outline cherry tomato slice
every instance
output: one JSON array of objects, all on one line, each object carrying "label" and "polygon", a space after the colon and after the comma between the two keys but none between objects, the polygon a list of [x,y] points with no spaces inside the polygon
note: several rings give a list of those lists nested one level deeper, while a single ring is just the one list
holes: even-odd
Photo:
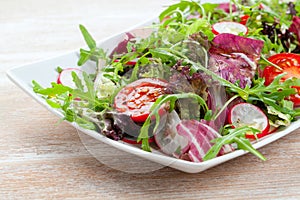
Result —
[{"label": "cherry tomato slice", "polygon": [[163,95],[168,84],[166,81],[160,79],[154,78],[144,78],[133,82],[122,88],[119,92],[115,97],[114,102],[114,107],[118,112],[125,113],[129,115],[133,121],[140,123],[144,122],[150,114],[150,109],[153,104],[159,96]]},{"label": "cherry tomato slice", "polygon": [[[265,85],[269,85],[274,79],[274,78],[280,74],[285,73],[283,72],[288,73],[280,80],[284,81],[288,79],[293,77],[300,78],[300,56],[299,54],[287,53],[281,53],[272,56],[268,58],[269,61],[277,65],[284,70],[282,70],[282,71],[272,66],[268,66],[263,70],[262,75],[265,79]],[[295,106],[300,106],[300,87],[295,86],[294,88],[296,89],[298,93],[289,97],[289,100],[293,101]]]}]

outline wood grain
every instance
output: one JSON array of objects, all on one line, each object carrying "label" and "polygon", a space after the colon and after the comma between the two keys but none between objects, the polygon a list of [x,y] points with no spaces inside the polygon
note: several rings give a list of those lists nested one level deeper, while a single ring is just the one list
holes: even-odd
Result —
[{"label": "wood grain", "polygon": [[[135,160],[104,145],[100,149],[109,153],[103,159],[113,151],[117,159],[98,160],[88,152],[82,141],[84,137],[66,122],[59,123],[57,118],[9,81],[5,75],[5,71],[15,66],[29,63],[55,56],[85,45],[78,29],[79,22],[86,25],[97,40],[102,39],[155,15],[162,10],[162,6],[172,2],[155,0],[151,1],[89,0],[84,2],[79,0],[51,1],[28,0],[24,1],[11,0],[1,2],[0,13],[0,148],[0,199],[300,199],[300,129],[260,150],[268,159],[265,163],[250,155],[246,155],[198,174],[187,174],[167,167],[151,166],[154,170],[142,174],[143,165],[147,163],[142,160]],[[139,173],[128,173],[116,169],[132,169]],[[109,167],[103,163],[110,161],[115,169]],[[96,145],[91,141],[90,145]]]}]

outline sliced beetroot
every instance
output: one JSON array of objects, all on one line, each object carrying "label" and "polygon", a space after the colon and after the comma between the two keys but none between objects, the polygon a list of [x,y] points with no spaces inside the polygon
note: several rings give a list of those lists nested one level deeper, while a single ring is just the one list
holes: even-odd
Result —
[{"label": "sliced beetroot", "polygon": [[[204,157],[207,152],[213,145],[214,144],[210,141],[221,136],[214,129],[208,126],[207,125],[196,120],[184,120],[178,124],[176,128],[178,133],[183,136],[187,138],[189,143],[189,147],[188,154],[190,158],[193,162],[202,162]],[[224,145],[221,149],[218,155],[222,155],[229,152],[233,150],[230,145]]]}]

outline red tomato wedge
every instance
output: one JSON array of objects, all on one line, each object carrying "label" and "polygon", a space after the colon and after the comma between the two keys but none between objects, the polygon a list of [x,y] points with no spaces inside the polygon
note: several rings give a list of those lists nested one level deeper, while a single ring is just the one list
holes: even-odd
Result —
[{"label": "red tomato wedge", "polygon": [[[247,126],[252,127],[261,131],[260,133],[256,134],[257,138],[261,138],[269,133],[270,125],[267,116],[263,113],[261,109],[254,105],[249,103],[239,103],[232,107],[229,113],[228,120],[234,127],[238,127]],[[255,136],[251,133],[247,133],[245,138],[255,139]]]},{"label": "red tomato wedge", "polygon": [[[268,58],[269,61],[275,64],[281,68],[283,69],[281,70],[278,69],[273,66],[267,66],[263,71],[261,76],[265,78],[265,85],[269,85],[274,79],[277,75],[284,73],[288,73],[280,80],[284,81],[288,79],[293,77],[300,78],[300,56],[299,54],[287,53],[281,53],[272,56]],[[294,88],[296,89],[298,93],[289,97],[289,100],[293,101],[295,106],[300,106],[300,87],[295,86]]]},{"label": "red tomato wedge", "polygon": [[168,84],[166,81],[160,79],[154,78],[144,78],[135,81],[129,84],[120,90],[114,99],[114,107],[117,111],[121,113],[125,113],[129,115],[133,121],[140,123],[144,122],[150,114],[150,109],[153,104],[159,96],[163,95]]},{"label": "red tomato wedge", "polygon": [[223,33],[228,33],[237,35],[241,33],[245,35],[248,33],[248,28],[244,25],[240,23],[228,21],[223,21],[225,22],[219,22],[212,25],[212,32],[216,35]]}]

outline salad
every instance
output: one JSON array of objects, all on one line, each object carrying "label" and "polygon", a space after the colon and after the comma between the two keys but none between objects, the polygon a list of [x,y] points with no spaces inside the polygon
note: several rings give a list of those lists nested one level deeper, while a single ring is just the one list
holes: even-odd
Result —
[{"label": "salad", "polygon": [[248,151],[263,160],[267,159],[251,145],[280,128],[289,126],[300,114],[300,1],[289,2],[270,0],[232,0],[227,3],[204,3],[193,1],[182,0],[165,9],[159,16],[159,21],[144,29],[150,31],[149,35],[141,37],[130,32],[126,33],[124,39],[111,51],[98,47],[95,41],[84,26],[80,24],[80,29],[89,49],[81,49],[77,66],[83,66],[88,62],[93,62],[94,72],[89,74],[79,67],[69,68],[57,67],[58,77],[56,81],[51,83],[51,87],[45,88],[33,80],[33,90],[44,98],[50,106],[61,111],[65,120],[76,123],[83,128],[97,131],[111,139],[126,142],[139,147],[146,151],[158,150],[169,156],[193,162],[201,162],[241,149]]}]

